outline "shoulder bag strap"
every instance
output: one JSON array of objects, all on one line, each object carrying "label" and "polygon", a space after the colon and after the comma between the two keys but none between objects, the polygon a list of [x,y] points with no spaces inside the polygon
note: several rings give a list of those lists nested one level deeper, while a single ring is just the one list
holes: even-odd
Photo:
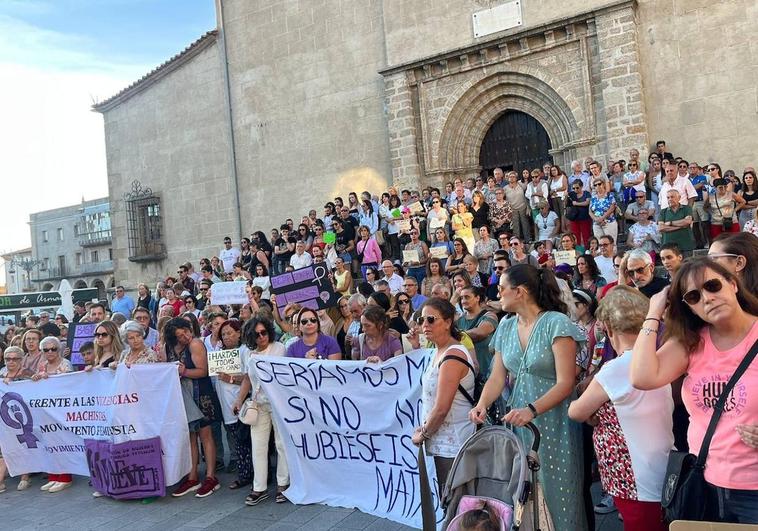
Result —
[{"label": "shoulder bag strap", "polygon": [[699,452],[695,466],[702,468],[705,466],[705,462],[707,458],[709,447],[717,425],[723,411],[723,408],[728,396],[738,381],[753,361],[758,353],[758,341],[756,341],[738,367],[722,391],[716,404]]},{"label": "shoulder bag strap", "polygon": [[[465,359],[452,355],[448,355],[441,358],[440,365],[448,360],[455,360],[467,366],[476,377],[476,372],[471,364]],[[457,388],[465,398],[470,402],[472,406],[477,405],[473,397],[466,390],[460,383]]]}]

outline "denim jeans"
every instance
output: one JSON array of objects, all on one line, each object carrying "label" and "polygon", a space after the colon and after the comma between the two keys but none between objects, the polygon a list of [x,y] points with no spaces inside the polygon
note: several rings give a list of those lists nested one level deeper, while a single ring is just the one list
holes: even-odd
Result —
[{"label": "denim jeans", "polygon": [[758,490],[748,490],[728,489],[714,486],[715,495],[718,505],[718,515],[721,522],[749,524],[758,524]]}]

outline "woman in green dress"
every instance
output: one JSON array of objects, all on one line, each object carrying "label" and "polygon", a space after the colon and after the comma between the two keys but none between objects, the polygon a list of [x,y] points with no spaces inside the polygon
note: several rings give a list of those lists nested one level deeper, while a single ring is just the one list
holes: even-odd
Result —
[{"label": "woman in green dress", "polygon": [[[469,415],[474,423],[483,423],[488,408],[501,393],[508,379],[513,383],[509,404],[512,408],[502,419],[507,423],[520,427],[532,421],[539,429],[543,437],[540,448],[541,467],[539,477],[556,530],[584,531],[588,529],[587,516],[582,493],[582,477],[583,455],[581,443],[581,425],[570,420],[567,412],[570,401],[575,397],[574,388],[579,368],[576,364],[576,352],[586,337],[567,317],[567,307],[561,300],[559,288],[552,271],[523,264],[511,267],[501,276],[498,287],[503,311],[516,315],[500,322],[491,343],[495,352],[490,375],[477,405]],[[516,430],[520,437],[528,437],[528,430]]]}]

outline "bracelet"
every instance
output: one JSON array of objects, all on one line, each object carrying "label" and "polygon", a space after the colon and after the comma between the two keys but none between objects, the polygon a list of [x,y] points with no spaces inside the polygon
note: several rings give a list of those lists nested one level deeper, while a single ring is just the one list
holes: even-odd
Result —
[{"label": "bracelet", "polygon": [[527,406],[529,408],[532,413],[534,418],[535,418],[538,416],[538,412],[536,408],[532,403],[528,403]]},{"label": "bracelet", "polygon": [[645,327],[644,326],[641,330],[642,333],[646,336],[648,336],[652,334],[656,334],[658,333],[658,329],[653,329]]},{"label": "bracelet", "polygon": [[643,322],[650,321],[655,321],[659,323],[659,324],[662,322],[661,319],[650,317],[648,317],[644,319]]}]

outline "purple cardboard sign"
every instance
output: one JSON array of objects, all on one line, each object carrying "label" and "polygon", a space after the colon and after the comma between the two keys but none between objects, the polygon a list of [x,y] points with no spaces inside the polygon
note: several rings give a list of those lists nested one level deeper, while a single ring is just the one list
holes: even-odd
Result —
[{"label": "purple cardboard sign", "polygon": [[282,274],[271,278],[272,287],[271,292],[276,295],[277,307],[282,308],[288,304],[295,303],[315,309],[324,309],[333,307],[337,305],[338,297],[334,290],[329,270],[326,264],[321,263],[302,268],[289,273]]},{"label": "purple cardboard sign", "polygon": [[157,496],[165,496],[165,486],[160,437],[131,441],[116,444],[106,441],[85,439],[86,454],[92,485],[95,490],[117,499],[140,499]]},{"label": "purple cardboard sign", "polygon": [[71,323],[69,327],[67,338],[67,345],[70,350],[70,360],[73,365],[84,365],[84,360],[80,352],[80,348],[82,344],[88,341],[94,341],[94,336],[98,323]]}]

